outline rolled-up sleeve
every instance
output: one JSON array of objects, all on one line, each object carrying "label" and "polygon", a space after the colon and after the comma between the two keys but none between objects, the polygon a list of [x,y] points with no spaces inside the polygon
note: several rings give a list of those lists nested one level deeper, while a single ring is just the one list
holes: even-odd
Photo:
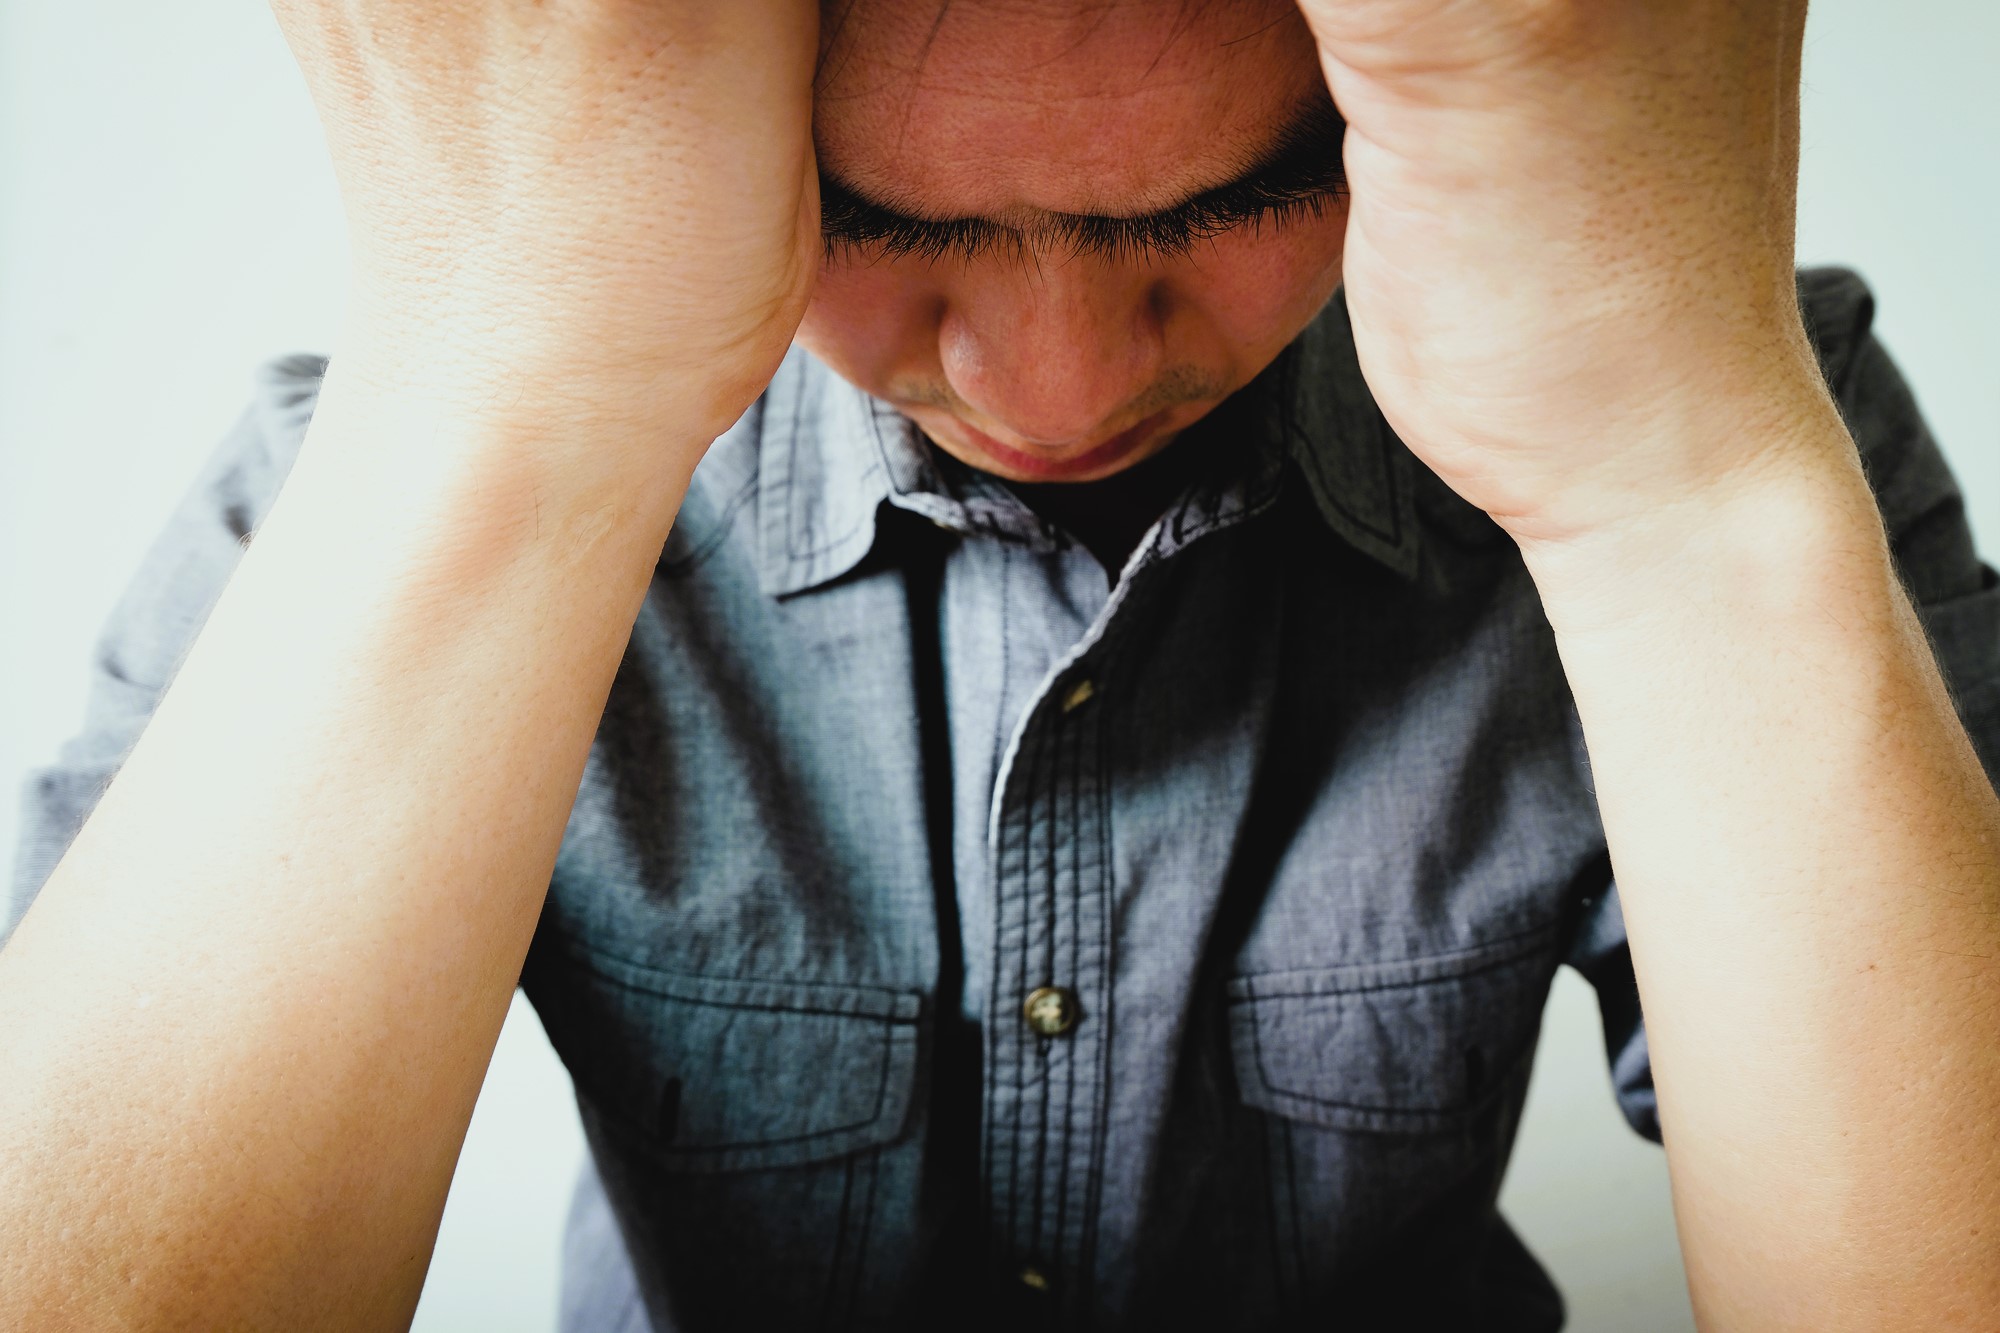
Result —
[{"label": "rolled-up sleeve", "polygon": [[230,577],[248,540],[280,490],[310,419],[326,364],[320,357],[296,355],[270,361],[257,370],[251,404],[222,441],[173,512],[112,613],[93,654],[86,712],[81,730],[65,744],[53,763],[29,773],[22,794],[21,831],[0,939],[9,936],[123,763]]}]

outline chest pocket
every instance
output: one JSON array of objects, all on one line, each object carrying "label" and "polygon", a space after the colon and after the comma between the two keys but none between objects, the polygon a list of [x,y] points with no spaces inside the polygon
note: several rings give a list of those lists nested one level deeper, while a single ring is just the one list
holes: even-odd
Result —
[{"label": "chest pocket", "polygon": [[895,1139],[909,1115],[919,1041],[919,996],[878,988],[690,977],[594,954],[565,957],[536,997],[543,1021],[591,1111],[660,1166],[678,1172],[723,1172],[782,1168],[841,1156]]},{"label": "chest pocket", "polygon": [[907,1188],[922,1151],[911,1110],[917,1098],[921,997],[887,988],[689,976],[581,950],[546,949],[533,952],[523,982],[577,1087],[585,1130],[640,1293],[661,1327],[845,1328],[869,1326],[876,1291],[893,1285],[879,1270],[909,1245]]},{"label": "chest pocket", "polygon": [[[1477,1303],[1477,1274],[1450,1275],[1447,1256],[1478,1253],[1523,1099],[1555,955],[1556,933],[1552,929],[1430,958],[1239,976],[1226,986],[1231,1056],[1242,1102],[1269,1117],[1263,1138],[1274,1207],[1280,1290],[1300,1309],[1331,1299],[1365,1303],[1370,1289],[1406,1306],[1415,1291],[1444,1304]],[[1427,1255],[1428,1277],[1393,1272],[1396,1256]]]},{"label": "chest pocket", "polygon": [[1545,932],[1433,958],[1238,977],[1227,986],[1234,1066],[1245,1103],[1271,1113],[1331,1129],[1384,1133],[1445,1131],[1463,1127],[1508,1086],[1532,1052],[1552,968],[1552,933]]}]

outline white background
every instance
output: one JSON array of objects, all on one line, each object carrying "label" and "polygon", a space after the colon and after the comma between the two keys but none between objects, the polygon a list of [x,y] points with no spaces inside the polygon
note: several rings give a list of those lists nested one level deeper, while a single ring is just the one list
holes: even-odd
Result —
[{"label": "white background", "polygon": [[[0,786],[49,755],[79,718],[88,642],[174,497],[244,404],[251,366],[277,352],[327,349],[341,309],[344,257],[335,193],[304,87],[266,9],[252,0],[0,0]],[[1987,0],[1819,0],[1810,28],[1801,253],[1805,261],[1850,263],[1871,279],[1881,301],[1880,330],[1905,367],[1969,493],[1976,531],[2000,543],[2000,317],[2000,255],[1993,244],[2000,121],[2000,7]],[[1568,1292],[1574,1329],[1642,1333],[1690,1328],[1660,1153],[1628,1132],[1613,1108],[1589,989],[1566,973],[1558,982],[1504,1208]],[[552,1326],[561,1210],[581,1145],[564,1073],[518,1000],[470,1133],[417,1324],[420,1330],[538,1331]],[[15,811],[0,802],[0,850],[14,845]]]}]

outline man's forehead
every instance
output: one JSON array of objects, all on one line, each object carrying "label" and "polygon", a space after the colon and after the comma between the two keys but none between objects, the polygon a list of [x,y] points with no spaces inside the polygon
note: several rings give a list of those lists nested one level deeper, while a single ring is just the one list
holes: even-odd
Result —
[{"label": "man's forehead", "polygon": [[1267,149],[1321,85],[1312,43],[1293,0],[827,0],[815,127],[823,168],[869,195],[923,216],[1003,217],[1013,210],[1125,214],[1154,210],[1230,176]]}]

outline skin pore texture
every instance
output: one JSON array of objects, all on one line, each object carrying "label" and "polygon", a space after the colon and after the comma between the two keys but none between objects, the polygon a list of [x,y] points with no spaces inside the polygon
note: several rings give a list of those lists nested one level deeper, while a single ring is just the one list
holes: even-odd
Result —
[{"label": "skin pore texture", "polygon": [[998,241],[933,257],[872,241],[831,240],[798,339],[845,378],[903,411],[941,448],[967,464],[1015,481],[1093,481],[1147,459],[1263,369],[1318,311],[1340,282],[1345,200],[1334,193],[1222,228],[1176,252],[1156,246],[1080,246],[1063,218],[1126,218],[1170,208],[1237,179],[1269,155],[1304,109],[1327,101],[1311,33],[1291,0],[1245,0],[1184,7],[1173,25],[1145,6],[1084,7],[1058,0],[1005,6],[856,0],[825,8],[814,128],[820,171],[867,201],[928,222],[978,220]]}]

